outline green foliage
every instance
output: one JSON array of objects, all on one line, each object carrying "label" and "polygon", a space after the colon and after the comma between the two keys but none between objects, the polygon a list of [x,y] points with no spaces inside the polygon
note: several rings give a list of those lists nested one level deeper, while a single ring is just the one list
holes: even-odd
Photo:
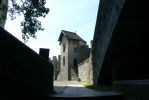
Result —
[{"label": "green foliage", "polygon": [[37,21],[37,18],[42,17],[44,18],[48,13],[49,11],[49,9],[45,7],[46,1],[47,0],[10,0],[12,6],[9,7],[9,14],[12,20],[16,18],[16,15],[20,15],[22,14],[24,15],[24,19],[21,23],[22,31],[22,38],[24,39],[25,43],[29,38],[30,37],[36,38],[36,32],[40,30],[44,30],[44,27],[43,29],[41,23],[38,19]]}]

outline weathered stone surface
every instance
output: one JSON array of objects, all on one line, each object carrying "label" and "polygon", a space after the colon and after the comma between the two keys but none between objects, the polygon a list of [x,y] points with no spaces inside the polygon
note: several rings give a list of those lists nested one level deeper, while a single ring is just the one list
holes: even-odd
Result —
[{"label": "weathered stone surface", "polygon": [[[93,40],[93,48],[92,52],[93,66],[93,73],[94,83],[96,86],[98,82],[98,78],[99,78],[101,74],[101,70],[102,66],[105,56],[107,49],[109,45],[110,40],[112,35],[112,33],[114,29],[120,13],[121,9],[122,8],[125,1],[126,0],[100,0],[99,8],[97,18],[96,24],[94,37]],[[110,80],[111,79],[106,79],[106,76],[105,78],[106,80]]]},{"label": "weathered stone surface", "polygon": [[[58,80],[57,79],[60,69],[60,67],[56,56],[53,56],[52,63],[54,67],[54,80]],[[59,56],[59,60],[60,62],[60,58]]]},{"label": "weathered stone surface", "polygon": [[90,52],[90,54],[88,58],[85,58],[87,59],[82,62],[78,64],[78,76],[81,81],[86,82],[91,85],[93,85],[93,72],[92,59],[92,40],[90,44],[91,45]]},{"label": "weathered stone surface", "polygon": [[147,21],[149,16],[146,13],[147,5],[146,7],[147,2],[144,0],[140,2],[139,0],[100,0],[100,2],[98,14],[95,31],[93,42],[93,69],[94,81],[95,85],[98,84],[111,85],[113,80],[126,80],[131,79],[129,80],[138,79],[148,79],[149,77],[149,73],[147,70],[148,62],[146,58],[148,58],[148,50],[147,37],[146,33],[149,33],[146,25],[148,24]]},{"label": "weathered stone surface", "polygon": [[140,2],[139,0],[126,0],[126,1],[121,12],[112,36],[107,52],[105,59],[105,61],[103,65],[106,69],[110,67],[107,66],[110,66],[113,70],[113,72],[111,76],[113,75],[112,79],[115,80],[131,80],[144,79],[148,79],[149,77],[149,73],[147,67],[149,65],[147,59],[149,54],[148,53],[149,48],[148,50],[147,37],[146,39],[147,35],[146,33],[149,33],[147,26],[145,26],[149,23],[147,22],[149,15],[146,15],[146,12],[145,12],[147,8],[146,4],[148,3],[144,0]]},{"label": "weathered stone surface", "polygon": [[[58,80],[68,80],[68,54],[67,56],[68,52],[68,43],[67,45],[68,40],[64,37],[63,37],[62,41],[63,40],[61,44],[61,52],[63,52],[61,55],[60,63],[61,65],[60,64],[61,68],[60,66],[60,72],[58,76]],[[63,50],[63,44],[65,44],[65,51],[64,53]],[[63,64],[63,60],[65,56],[65,67]]]},{"label": "weathered stone surface", "polygon": [[79,64],[78,65],[78,75],[79,73],[78,77],[82,80],[80,81],[85,82],[92,84],[92,80],[93,81],[91,77],[92,75],[91,71],[93,70],[92,67],[91,59],[89,58],[87,59],[81,63]]}]

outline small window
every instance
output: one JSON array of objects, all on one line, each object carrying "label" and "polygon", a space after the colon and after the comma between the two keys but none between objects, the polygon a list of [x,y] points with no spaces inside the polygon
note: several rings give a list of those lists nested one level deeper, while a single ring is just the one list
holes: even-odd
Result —
[{"label": "small window", "polygon": [[74,48],[74,52],[78,52],[78,49],[76,48]]},{"label": "small window", "polygon": [[63,52],[65,52],[65,43],[63,46]]},{"label": "small window", "polygon": [[63,67],[65,64],[65,56],[63,56]]}]

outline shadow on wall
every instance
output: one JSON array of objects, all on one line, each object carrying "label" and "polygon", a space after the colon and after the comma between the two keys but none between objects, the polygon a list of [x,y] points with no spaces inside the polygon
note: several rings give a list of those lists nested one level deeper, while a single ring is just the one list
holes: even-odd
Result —
[{"label": "shadow on wall", "polygon": [[146,14],[147,4],[146,6],[147,2],[146,0],[139,1],[141,0],[122,0],[116,1],[100,0],[100,4],[98,14],[95,31],[93,43],[93,65],[94,71],[93,73],[95,81],[94,83],[97,85],[111,85],[113,81],[118,80],[126,80],[149,79],[149,73],[147,69],[148,63],[147,59],[148,57],[148,44],[147,39],[148,27],[147,28],[148,23],[147,21],[149,16]]},{"label": "shadow on wall", "polygon": [[44,58],[40,56],[35,52],[31,49],[25,45],[9,33],[2,28],[0,27],[0,72],[0,98],[7,99],[19,99],[24,100],[30,98],[35,99],[37,100],[46,96],[47,94],[52,93],[53,90],[51,89],[53,88],[52,84],[49,84],[54,81],[49,79],[53,79],[52,70],[51,70],[53,66]]}]

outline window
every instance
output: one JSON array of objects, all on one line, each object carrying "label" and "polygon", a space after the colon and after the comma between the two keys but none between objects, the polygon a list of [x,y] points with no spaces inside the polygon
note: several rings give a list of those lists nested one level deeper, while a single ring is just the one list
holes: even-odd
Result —
[{"label": "window", "polygon": [[78,52],[78,49],[76,48],[74,48],[74,52]]},{"label": "window", "polygon": [[76,71],[76,74],[78,74],[78,68],[77,63],[77,59],[74,59],[74,67]]},{"label": "window", "polygon": [[65,52],[65,43],[63,46],[63,52]]},{"label": "window", "polygon": [[65,56],[63,56],[63,67],[65,64]]}]

